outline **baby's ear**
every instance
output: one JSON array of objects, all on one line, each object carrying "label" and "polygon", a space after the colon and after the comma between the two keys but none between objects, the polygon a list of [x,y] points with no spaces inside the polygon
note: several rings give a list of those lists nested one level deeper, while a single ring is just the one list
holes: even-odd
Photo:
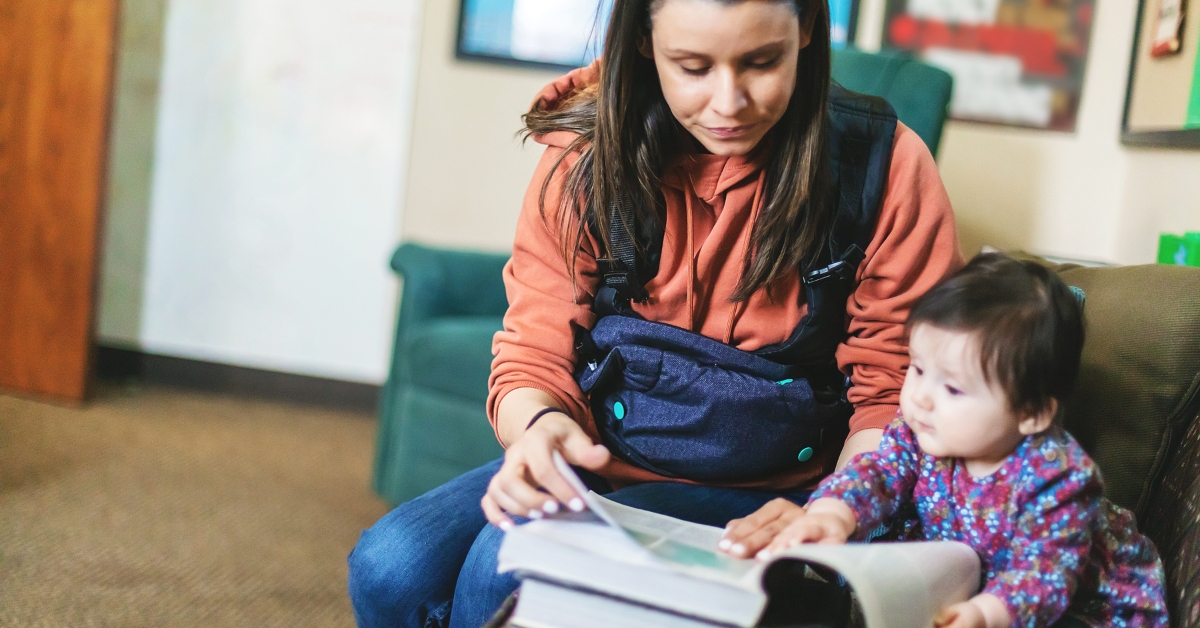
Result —
[{"label": "baby's ear", "polygon": [[1052,399],[1042,411],[1035,413],[1026,413],[1020,418],[1018,426],[1021,434],[1026,435],[1032,435],[1040,433],[1046,430],[1052,425],[1058,410],[1058,399]]}]

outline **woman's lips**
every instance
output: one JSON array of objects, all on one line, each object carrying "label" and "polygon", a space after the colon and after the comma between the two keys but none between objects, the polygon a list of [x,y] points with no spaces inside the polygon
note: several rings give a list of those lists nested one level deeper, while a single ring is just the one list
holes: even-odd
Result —
[{"label": "woman's lips", "polygon": [[731,127],[704,127],[715,136],[722,139],[733,139],[747,134],[754,125],[749,124]]}]

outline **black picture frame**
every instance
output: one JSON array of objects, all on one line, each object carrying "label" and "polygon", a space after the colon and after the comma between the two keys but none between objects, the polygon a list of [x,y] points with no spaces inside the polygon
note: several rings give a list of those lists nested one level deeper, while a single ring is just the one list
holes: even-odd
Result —
[{"label": "black picture frame", "polygon": [[[581,67],[578,65],[562,64],[534,61],[507,56],[474,52],[466,50],[464,46],[467,6],[468,0],[459,0],[459,9],[456,27],[455,46],[455,58],[462,61],[490,63],[505,66],[562,72],[569,71]],[[848,28],[847,45],[852,46],[856,39],[858,27],[861,0],[851,0],[851,5]]]},{"label": "black picture frame", "polygon": [[[1134,131],[1129,128],[1129,118],[1141,45],[1141,36],[1147,9],[1151,3],[1146,0],[1139,0],[1137,16],[1135,22],[1135,29],[1121,127],[1120,140],[1123,145],[1135,147],[1186,149],[1200,149],[1200,128],[1172,130]],[[1200,11],[1200,0],[1191,0],[1191,11]],[[1198,45],[1194,42],[1185,42],[1184,45]]]},{"label": "black picture frame", "polygon": [[468,0],[459,0],[459,6],[455,42],[455,58],[462,61],[491,63],[505,66],[552,71],[562,73],[579,68],[582,65],[563,64],[535,61],[508,56],[482,53],[468,51],[464,47]]}]

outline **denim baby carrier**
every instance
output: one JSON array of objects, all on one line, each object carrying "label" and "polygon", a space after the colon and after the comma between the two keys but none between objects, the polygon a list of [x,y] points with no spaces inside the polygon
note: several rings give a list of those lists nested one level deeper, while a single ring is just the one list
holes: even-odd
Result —
[{"label": "denim baby carrier", "polygon": [[604,281],[592,306],[599,319],[592,330],[576,329],[577,381],[588,396],[599,434],[611,452],[630,463],[666,477],[706,481],[735,481],[761,477],[795,468],[826,447],[841,447],[851,410],[845,395],[848,379],[836,368],[835,349],[846,337],[846,304],[855,287],[855,275],[874,230],[888,175],[897,118],[885,100],[852,93],[834,84],[829,101],[830,151],[839,207],[822,254],[811,266],[800,269],[808,311],[786,341],[749,352],[674,326],[645,320],[630,309],[630,299],[645,302],[644,283],[656,274],[663,232],[633,224],[649,255],[641,255],[622,225],[623,206],[613,206],[612,259],[600,260]]}]

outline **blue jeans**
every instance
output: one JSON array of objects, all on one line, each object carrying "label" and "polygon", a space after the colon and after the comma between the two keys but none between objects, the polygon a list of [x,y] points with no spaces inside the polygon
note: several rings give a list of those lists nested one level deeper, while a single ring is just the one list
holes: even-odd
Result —
[{"label": "blue jeans", "polygon": [[[500,459],[467,473],[396,508],[363,533],[349,557],[349,590],[358,625],[364,628],[387,627],[424,628],[477,628],[487,621],[520,583],[510,574],[497,574],[497,553],[504,533],[487,523],[479,504],[493,475],[499,470]],[[580,475],[589,488],[620,503],[703,524],[723,527],[728,521],[748,515],[776,497],[784,497],[803,505],[809,492],[784,494],[663,482],[641,484],[614,491],[599,477],[581,470]]]}]

